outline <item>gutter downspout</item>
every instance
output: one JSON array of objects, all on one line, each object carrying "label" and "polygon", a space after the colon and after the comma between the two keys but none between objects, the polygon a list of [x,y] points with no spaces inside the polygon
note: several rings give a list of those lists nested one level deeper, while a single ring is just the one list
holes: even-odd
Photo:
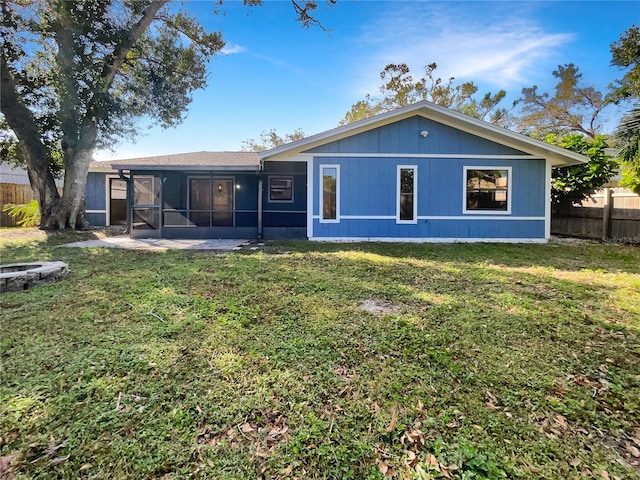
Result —
[{"label": "gutter downspout", "polygon": [[125,177],[122,170],[118,170],[118,174],[119,178],[126,182],[126,224],[125,233],[130,235],[131,229],[131,206],[132,198],[131,177]]}]

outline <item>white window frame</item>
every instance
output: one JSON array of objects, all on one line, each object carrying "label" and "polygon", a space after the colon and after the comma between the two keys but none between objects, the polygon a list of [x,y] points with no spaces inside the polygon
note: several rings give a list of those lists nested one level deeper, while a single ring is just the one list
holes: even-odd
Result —
[{"label": "white window frame", "polygon": [[[322,223],[340,223],[340,164],[320,164],[319,167],[319,222]],[[324,209],[324,190],[323,186],[324,170],[327,169],[336,169],[336,219],[326,219],[323,217]]]},{"label": "white window frame", "polygon": [[[462,208],[463,214],[476,215],[511,215],[512,207],[512,187],[513,183],[512,168],[511,166],[498,166],[495,165],[491,166],[463,166],[462,191]],[[467,210],[467,174],[468,170],[507,170],[507,207],[506,211],[502,210]]]},{"label": "white window frame", "polygon": [[105,226],[111,226],[110,220],[111,208],[111,179],[117,179],[125,181],[125,192],[126,194],[127,210],[129,205],[128,192],[128,182],[120,177],[119,175],[105,175],[105,211],[96,210],[98,211],[87,211],[87,213],[105,213]]},{"label": "white window frame", "polygon": [[[396,224],[417,224],[418,188],[417,190],[418,182],[418,165],[397,165],[397,177],[396,200]],[[400,206],[401,190],[401,170],[413,170],[413,214],[411,220],[402,220],[400,217],[401,204]]]}]

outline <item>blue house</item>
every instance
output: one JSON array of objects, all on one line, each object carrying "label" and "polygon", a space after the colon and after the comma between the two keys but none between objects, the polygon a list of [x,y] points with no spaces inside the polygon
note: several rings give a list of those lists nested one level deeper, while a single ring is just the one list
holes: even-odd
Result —
[{"label": "blue house", "polygon": [[586,157],[427,102],[421,102],[259,153],[235,152],[209,152],[111,162],[112,173],[94,172],[90,174],[87,192],[87,211],[96,225],[110,224],[109,215],[122,207],[108,206],[120,190],[126,193],[124,212],[132,236],[179,238],[304,238],[321,241],[498,242],[545,242],[550,236],[550,191],[552,167],[586,163]]}]

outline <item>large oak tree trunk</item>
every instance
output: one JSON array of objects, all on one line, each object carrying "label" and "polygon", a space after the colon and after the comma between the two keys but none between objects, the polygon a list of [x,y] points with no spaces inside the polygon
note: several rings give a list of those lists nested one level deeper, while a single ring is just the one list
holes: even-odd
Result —
[{"label": "large oak tree trunk", "polygon": [[70,161],[66,162],[64,180],[64,190],[58,210],[57,216],[58,228],[65,228],[61,225],[74,229],[85,229],[89,227],[89,223],[85,215],[85,193],[87,176],[92,154],[92,149],[84,149],[77,152],[74,158]]},{"label": "large oak tree trunk", "polygon": [[[144,8],[138,21],[131,26],[129,31],[121,33],[112,51],[102,59],[101,73],[96,78],[83,76],[86,72],[78,62],[79,44],[76,40],[85,34],[83,24],[74,22],[71,2],[57,2],[56,7],[58,11],[49,27],[57,46],[55,73],[57,77],[53,84],[59,105],[56,115],[60,125],[60,141],[64,163],[64,184],[62,196],[58,193],[51,167],[53,163],[51,153],[43,141],[45,132],[41,131],[42,125],[24,101],[24,81],[13,71],[11,51],[0,48],[0,110],[17,138],[24,156],[32,188],[39,203],[41,218],[40,229],[83,229],[89,226],[85,213],[85,190],[89,166],[98,136],[98,120],[109,116],[102,102],[132,48],[148,28],[168,0],[154,0]],[[86,81],[94,82],[89,85],[89,97],[83,97],[79,93],[81,83],[86,88]]]}]

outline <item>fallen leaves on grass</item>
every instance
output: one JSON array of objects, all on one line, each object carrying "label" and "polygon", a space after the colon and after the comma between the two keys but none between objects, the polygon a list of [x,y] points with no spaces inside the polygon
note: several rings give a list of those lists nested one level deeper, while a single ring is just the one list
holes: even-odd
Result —
[{"label": "fallen leaves on grass", "polygon": [[389,425],[384,429],[389,433],[390,433],[395,430],[397,424],[398,416],[398,409],[396,404],[393,404],[391,408],[391,417]]},{"label": "fallen leaves on grass", "polygon": [[208,428],[202,428],[196,438],[196,443],[215,449],[224,445],[233,448],[248,447],[254,457],[265,459],[270,457],[279,443],[287,441],[289,428],[285,417],[273,411],[271,414],[264,416],[253,422],[246,421],[233,427],[225,427],[214,433]]}]

